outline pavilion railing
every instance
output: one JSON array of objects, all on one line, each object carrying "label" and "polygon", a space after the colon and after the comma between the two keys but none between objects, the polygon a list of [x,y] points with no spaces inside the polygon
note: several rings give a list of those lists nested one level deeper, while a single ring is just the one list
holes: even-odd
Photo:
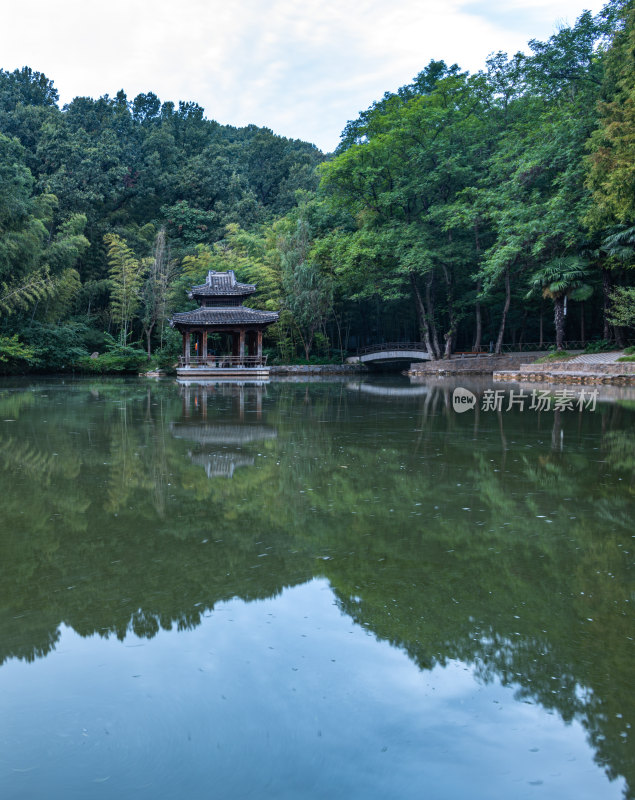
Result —
[{"label": "pavilion railing", "polygon": [[188,366],[193,367],[225,368],[238,367],[255,367],[266,366],[267,360],[267,355],[258,356],[254,355],[235,356],[231,355],[208,355],[207,357],[197,356],[191,356],[188,358],[184,356],[179,356],[178,367],[184,367]]}]

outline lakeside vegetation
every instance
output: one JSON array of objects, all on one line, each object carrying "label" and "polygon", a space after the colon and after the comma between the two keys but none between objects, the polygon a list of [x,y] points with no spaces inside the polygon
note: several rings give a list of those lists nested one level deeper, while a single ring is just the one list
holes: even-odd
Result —
[{"label": "lakeside vegetation", "polygon": [[596,18],[585,11],[572,27],[563,27],[546,42],[530,41],[528,55],[496,53],[473,75],[433,60],[409,84],[387,94],[347,124],[336,152],[326,156],[310,143],[286,139],[263,127],[236,128],[210,119],[196,102],[164,103],[154,94],[78,97],[61,109],[53,80],[29,67],[0,74],[0,370],[5,372],[82,370],[97,372],[137,370],[143,365],[165,366],[174,362],[181,338],[166,324],[172,312],[193,307],[186,290],[212,270],[234,269],[239,279],[258,284],[257,307],[281,311],[280,321],[269,329],[265,342],[271,361],[337,359],[358,345],[385,340],[422,340],[433,359],[460,349],[553,342],[558,350],[591,341],[624,347],[635,326],[635,2],[612,0]]}]

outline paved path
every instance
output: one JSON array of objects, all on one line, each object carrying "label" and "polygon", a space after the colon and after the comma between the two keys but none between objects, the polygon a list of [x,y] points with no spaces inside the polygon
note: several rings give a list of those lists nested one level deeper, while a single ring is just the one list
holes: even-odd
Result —
[{"label": "paved path", "polygon": [[617,362],[618,359],[624,355],[624,351],[618,351],[590,354],[583,354],[568,360],[568,363],[599,364],[608,364]]}]

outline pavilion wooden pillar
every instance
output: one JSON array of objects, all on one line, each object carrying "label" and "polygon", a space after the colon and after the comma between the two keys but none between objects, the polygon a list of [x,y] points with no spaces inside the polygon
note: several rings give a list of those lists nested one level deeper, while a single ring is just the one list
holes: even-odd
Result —
[{"label": "pavilion wooden pillar", "polygon": [[257,330],[257,363],[260,364],[262,363],[262,348],[263,334],[262,330]]},{"label": "pavilion wooden pillar", "polygon": [[191,351],[191,338],[190,331],[185,331],[183,338],[183,355],[186,366],[190,363]]},{"label": "pavilion wooden pillar", "polygon": [[239,355],[241,362],[244,361],[245,353],[245,330],[241,329],[239,333],[239,351],[238,355]]},{"label": "pavilion wooden pillar", "polygon": [[201,346],[200,351],[201,349],[200,355],[204,363],[207,359],[208,343],[208,333],[206,329],[201,332]]}]

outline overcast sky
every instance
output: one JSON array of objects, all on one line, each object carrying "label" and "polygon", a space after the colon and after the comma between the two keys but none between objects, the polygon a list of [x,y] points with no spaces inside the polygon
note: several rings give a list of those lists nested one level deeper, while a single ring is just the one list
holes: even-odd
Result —
[{"label": "overcast sky", "polygon": [[312,141],[326,152],[335,148],[344,125],[386,92],[407,83],[433,58],[474,72],[482,67],[489,52],[525,50],[529,38],[547,39],[561,23],[573,23],[585,7],[596,14],[604,3],[579,0],[499,0],[362,0],[346,3],[340,0],[113,0],[96,3],[89,0],[32,0],[4,5],[0,22],[0,68],[10,70],[27,65],[53,79],[63,104],[80,95],[97,97],[124,89],[130,100],[139,93],[153,91],[163,101],[193,100],[203,106],[208,118],[239,126],[251,123],[267,126],[280,135]]}]

